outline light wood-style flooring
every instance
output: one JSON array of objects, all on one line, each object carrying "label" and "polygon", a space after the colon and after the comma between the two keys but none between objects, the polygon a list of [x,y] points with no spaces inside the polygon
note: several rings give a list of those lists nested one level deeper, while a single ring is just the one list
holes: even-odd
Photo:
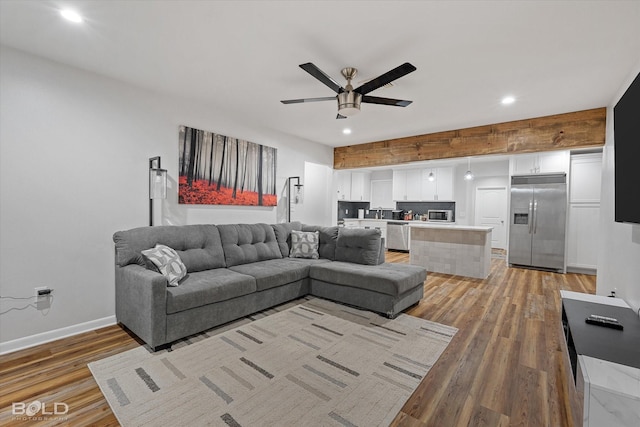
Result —
[{"label": "light wood-style flooring", "polygon": [[[504,259],[493,259],[490,276],[483,280],[433,273],[429,273],[425,285],[425,298],[406,313],[459,328],[458,332],[449,346],[401,410],[393,424],[399,426],[581,426],[581,405],[575,393],[561,328],[559,289],[595,293],[595,276],[576,274],[559,274],[534,270],[507,267]],[[112,326],[32,348],[0,356],[0,426],[12,425],[119,426],[117,421],[87,367],[87,363],[140,346],[141,342],[118,326]],[[24,421],[12,419],[11,408],[13,402],[31,402],[35,399],[46,403],[65,402],[70,406],[68,420]],[[391,251],[387,253],[387,262],[408,263],[408,254]]]}]

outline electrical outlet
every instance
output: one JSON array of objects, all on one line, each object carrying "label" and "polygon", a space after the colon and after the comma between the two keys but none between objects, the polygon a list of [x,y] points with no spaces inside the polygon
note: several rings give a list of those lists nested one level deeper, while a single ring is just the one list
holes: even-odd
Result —
[{"label": "electrical outlet", "polygon": [[35,289],[36,303],[36,307],[39,311],[48,309],[51,305],[52,295],[53,290],[47,286],[37,287],[33,289]]},{"label": "electrical outlet", "polygon": [[36,297],[40,297],[49,295],[51,293],[51,289],[47,286],[43,286],[41,287],[36,287],[34,288]]}]

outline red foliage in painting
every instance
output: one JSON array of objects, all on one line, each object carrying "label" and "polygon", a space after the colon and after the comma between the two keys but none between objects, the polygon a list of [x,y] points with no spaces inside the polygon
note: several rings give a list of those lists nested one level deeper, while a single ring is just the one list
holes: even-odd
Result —
[{"label": "red foliage in painting", "polygon": [[[218,192],[216,183],[209,185],[208,180],[194,180],[191,187],[187,184],[187,180],[186,176],[179,176],[179,204],[207,204],[230,205],[247,205],[258,206],[258,192],[242,191],[238,189],[236,192],[236,198],[232,197],[234,189],[222,186]],[[263,202],[262,206],[277,206],[277,196],[274,194],[263,194]]]}]

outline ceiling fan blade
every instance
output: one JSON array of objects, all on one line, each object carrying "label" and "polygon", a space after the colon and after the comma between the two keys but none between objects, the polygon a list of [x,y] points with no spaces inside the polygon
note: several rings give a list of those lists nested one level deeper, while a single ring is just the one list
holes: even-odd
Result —
[{"label": "ceiling fan blade", "polygon": [[361,102],[367,103],[387,105],[403,107],[410,105],[413,101],[402,100],[387,98],[364,95]]},{"label": "ceiling fan blade", "polygon": [[300,99],[282,100],[281,102],[284,104],[307,103],[308,102],[329,101],[329,100],[333,101],[337,100],[336,99],[336,96],[326,97],[310,98]]},{"label": "ceiling fan blade", "polygon": [[416,70],[416,67],[411,64],[407,62],[393,69],[366,83],[355,89],[354,91],[364,95],[387,84]]},{"label": "ceiling fan blade", "polygon": [[336,119],[346,119],[347,117],[342,115],[338,113],[336,117]]},{"label": "ceiling fan blade", "polygon": [[311,62],[299,65],[299,66],[306,71],[318,80],[333,90],[334,92],[339,93],[344,92],[344,88],[343,88],[334,80],[326,74],[313,64]]}]

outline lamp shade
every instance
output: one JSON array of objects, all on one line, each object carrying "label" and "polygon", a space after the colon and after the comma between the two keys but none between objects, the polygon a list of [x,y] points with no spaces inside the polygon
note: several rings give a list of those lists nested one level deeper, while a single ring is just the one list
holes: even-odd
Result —
[{"label": "lamp shade", "polygon": [[166,199],[167,195],[167,170],[165,169],[151,168],[153,169],[149,169],[150,176],[149,177],[149,199]]}]

